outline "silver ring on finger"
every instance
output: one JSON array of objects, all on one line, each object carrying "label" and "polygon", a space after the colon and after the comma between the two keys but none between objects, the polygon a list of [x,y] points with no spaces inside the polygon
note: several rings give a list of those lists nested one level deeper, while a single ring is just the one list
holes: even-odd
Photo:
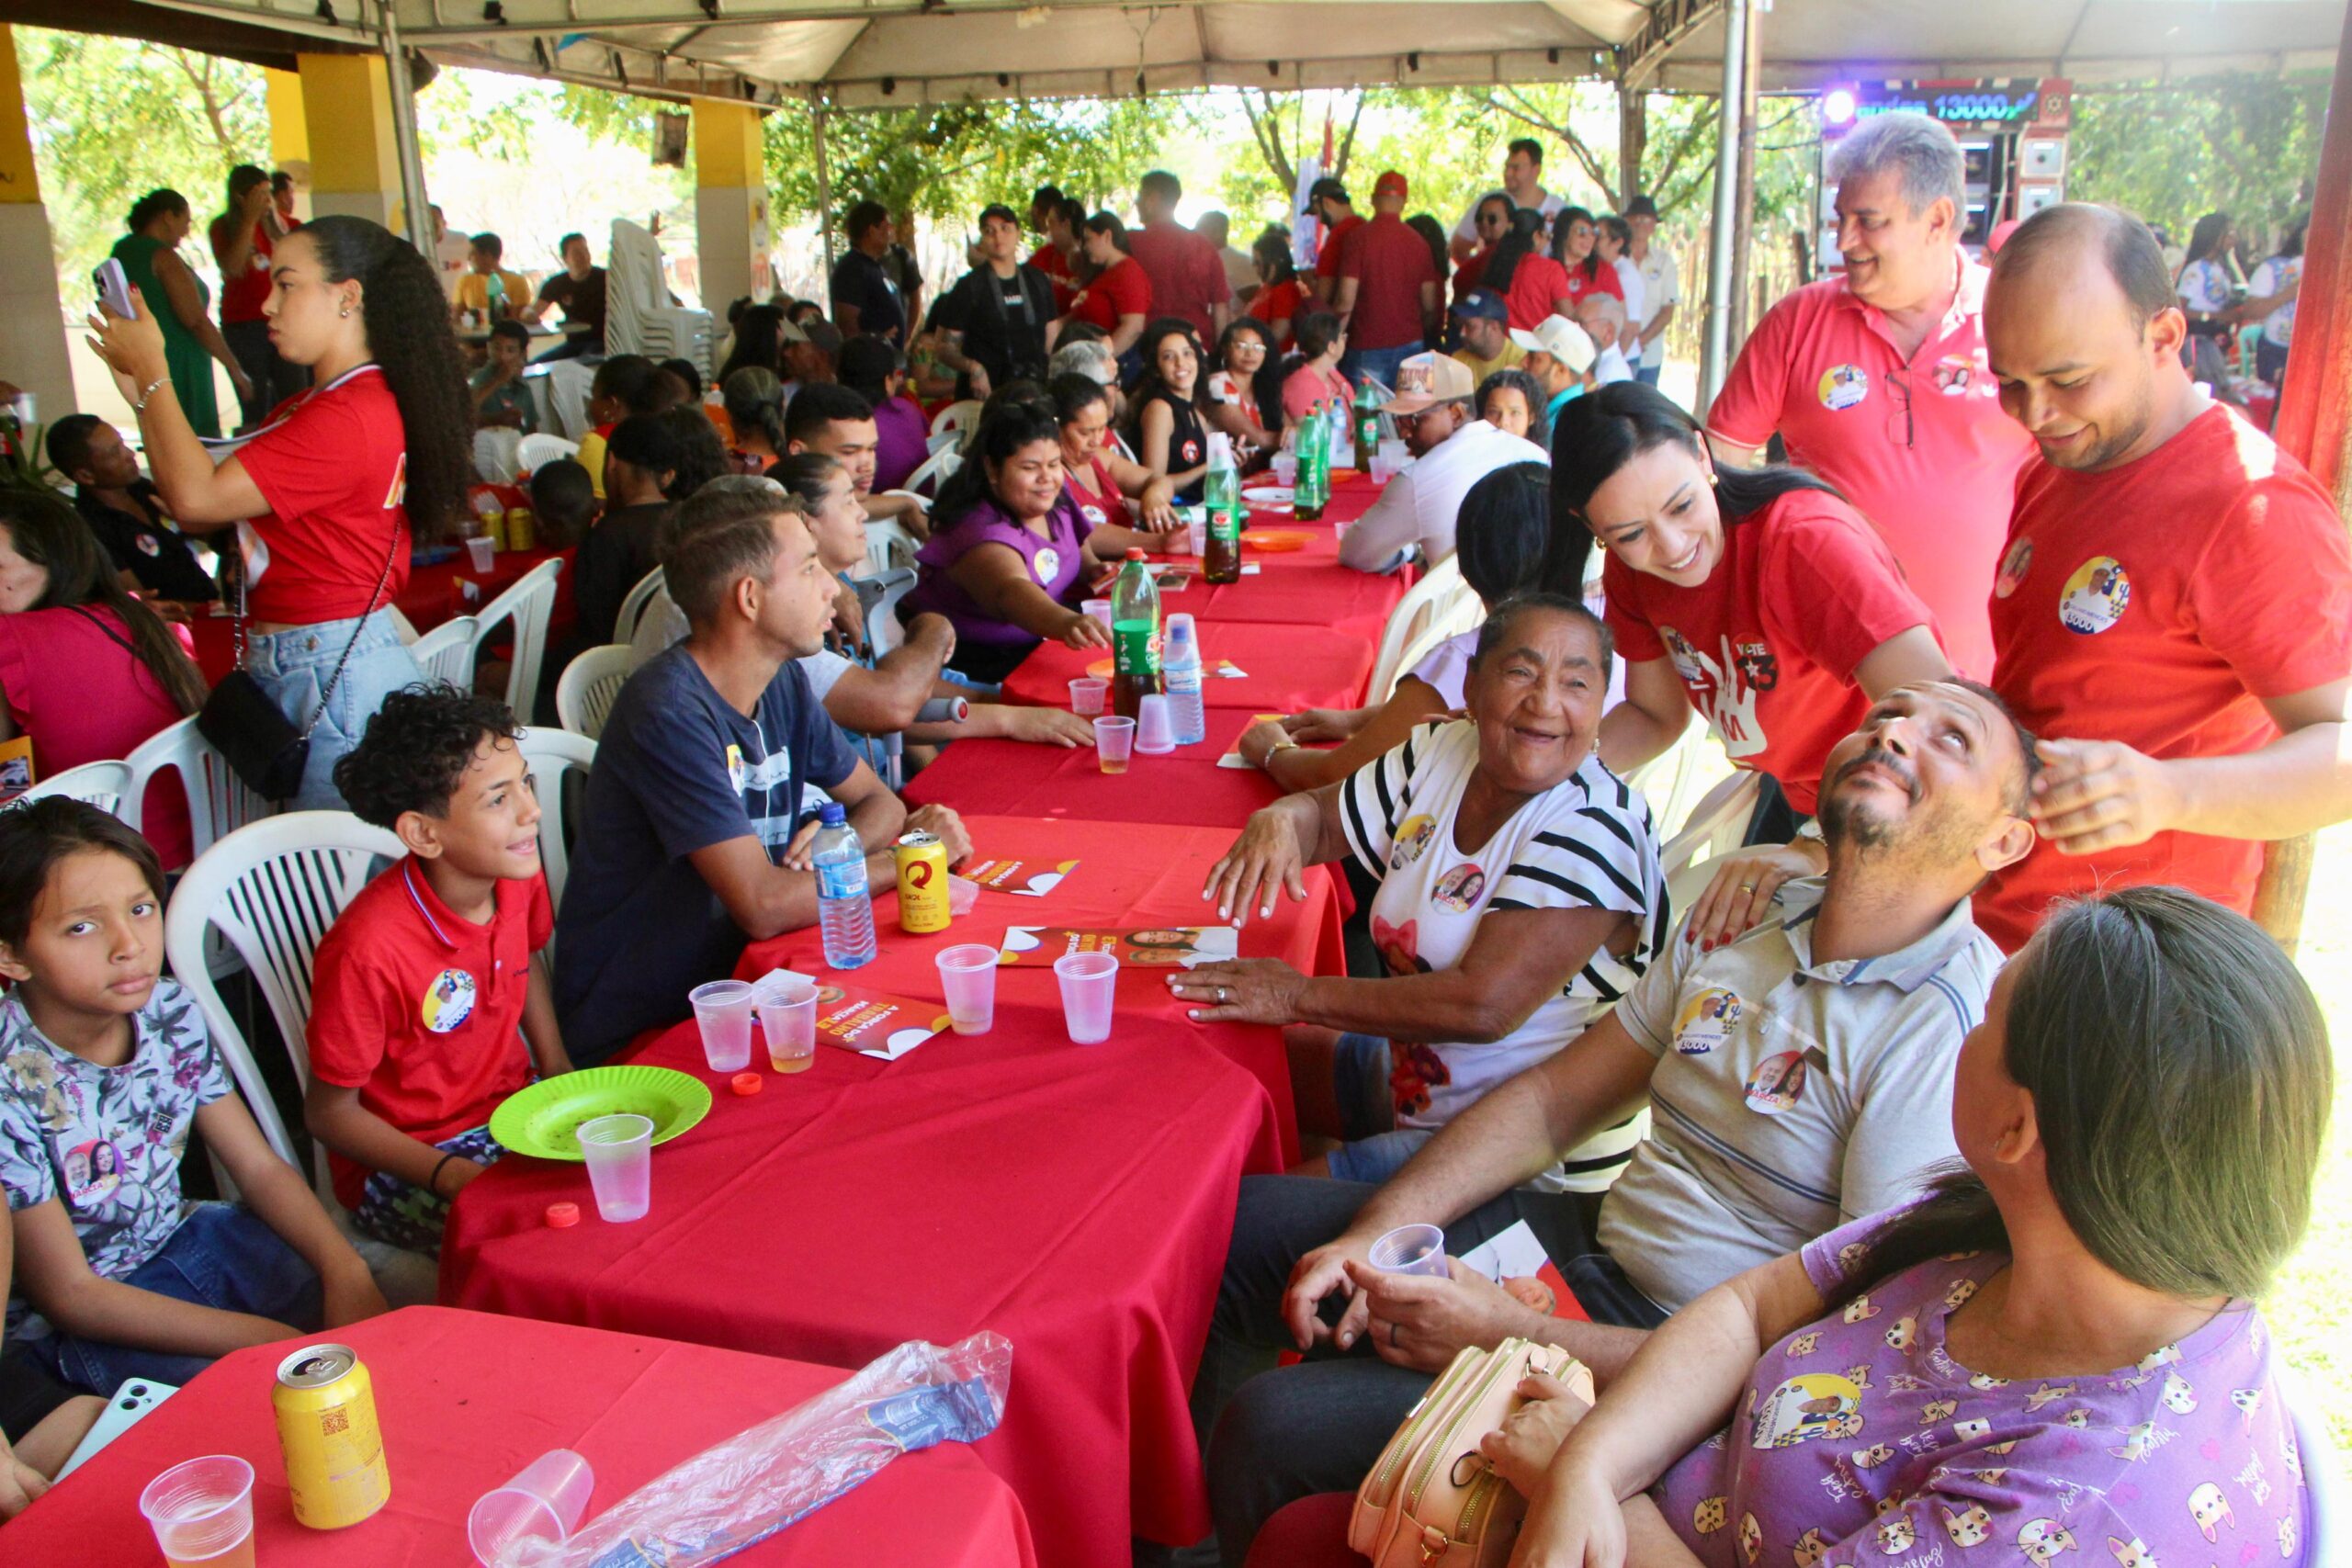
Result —
[{"label": "silver ring on finger", "polygon": [[1228,996],[1227,988],[1220,986],[1216,989],[1216,1000],[1221,1005],[1227,1002]]}]

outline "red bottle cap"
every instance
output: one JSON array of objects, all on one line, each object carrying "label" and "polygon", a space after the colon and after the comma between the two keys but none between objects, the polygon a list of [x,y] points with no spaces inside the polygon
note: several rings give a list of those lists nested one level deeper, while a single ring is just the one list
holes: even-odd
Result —
[{"label": "red bottle cap", "polygon": [[747,1096],[760,1093],[763,1087],[763,1078],[756,1072],[747,1071],[733,1075],[730,1083],[732,1092],[739,1096]]},{"label": "red bottle cap", "polygon": [[1132,547],[1125,552],[1125,558],[1130,560],[1148,560],[1148,553],[1142,548],[1138,547]]},{"label": "red bottle cap", "polygon": [[579,1224],[581,1218],[581,1213],[578,1203],[570,1201],[560,1201],[548,1204],[544,1213],[544,1222],[548,1228],[567,1228]]}]

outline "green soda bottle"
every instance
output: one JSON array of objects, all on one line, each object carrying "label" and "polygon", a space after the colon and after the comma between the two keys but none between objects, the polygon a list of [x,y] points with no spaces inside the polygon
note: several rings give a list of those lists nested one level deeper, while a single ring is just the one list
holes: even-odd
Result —
[{"label": "green soda bottle", "polygon": [[1379,399],[1368,380],[1359,390],[1354,402],[1353,420],[1353,437],[1355,466],[1360,472],[1369,472],[1373,456],[1379,446]]},{"label": "green soda bottle", "polygon": [[1306,421],[1297,426],[1295,451],[1297,462],[1294,503],[1295,516],[1303,521],[1319,521],[1328,497],[1329,480],[1329,431],[1324,404],[1317,402]]},{"label": "green soda bottle", "polygon": [[1130,547],[1112,593],[1114,675],[1112,693],[1113,711],[1120,716],[1137,717],[1142,697],[1162,692],[1160,663],[1160,612],[1159,592],[1145,550]]}]

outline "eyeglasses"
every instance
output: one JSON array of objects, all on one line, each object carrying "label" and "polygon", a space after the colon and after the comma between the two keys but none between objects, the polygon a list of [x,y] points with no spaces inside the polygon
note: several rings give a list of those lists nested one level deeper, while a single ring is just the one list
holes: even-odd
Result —
[{"label": "eyeglasses", "polygon": [[1894,394],[1886,426],[1887,438],[1892,442],[1895,440],[1895,422],[1899,413],[1902,431],[1900,445],[1908,449],[1916,446],[1916,427],[1907,369],[1896,368],[1886,371],[1886,379]]},{"label": "eyeglasses", "polygon": [[1233,341],[1229,346],[1229,352],[1237,354],[1247,353],[1263,355],[1266,351],[1266,344],[1253,337],[1243,337]]}]

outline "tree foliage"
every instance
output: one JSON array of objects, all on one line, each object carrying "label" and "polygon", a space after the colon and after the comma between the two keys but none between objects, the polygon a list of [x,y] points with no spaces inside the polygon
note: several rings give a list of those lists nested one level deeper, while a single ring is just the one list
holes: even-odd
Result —
[{"label": "tree foliage", "polygon": [[2327,78],[2232,75],[2165,87],[2080,88],[2075,100],[2068,185],[2069,197],[2121,206],[2166,229],[2184,243],[2197,218],[2207,211],[2228,210],[2245,229],[2260,228],[2274,241],[2287,221],[2308,211],[2323,133],[2329,87]]}]

